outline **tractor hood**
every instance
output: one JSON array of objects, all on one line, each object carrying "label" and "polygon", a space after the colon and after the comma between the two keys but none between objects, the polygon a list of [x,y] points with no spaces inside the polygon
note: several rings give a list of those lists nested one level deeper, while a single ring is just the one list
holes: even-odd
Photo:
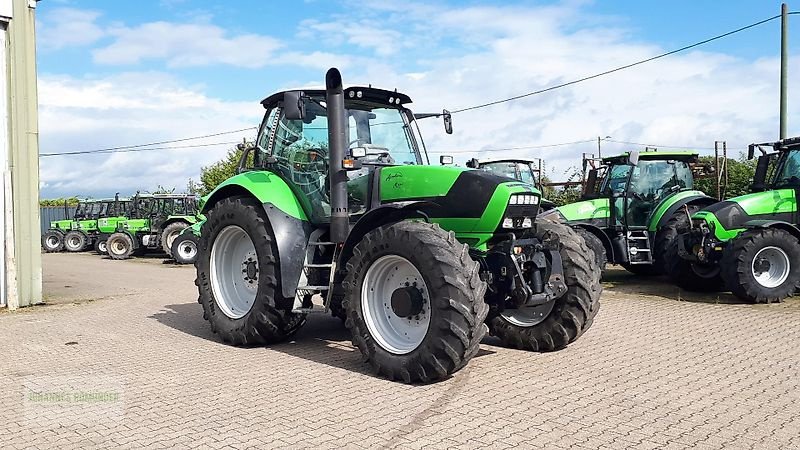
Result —
[{"label": "tractor hood", "polygon": [[499,176],[480,170],[443,166],[408,166],[384,167],[380,170],[378,183],[381,203],[405,201],[423,201],[428,203],[424,212],[446,229],[458,232],[494,232],[507,215],[506,210],[518,210],[520,217],[527,217],[534,221],[542,194],[533,186],[514,179]]},{"label": "tractor hood", "polygon": [[716,203],[696,213],[692,219],[705,221],[714,232],[716,237],[724,241],[733,237],[746,227],[748,222],[759,220],[767,220],[782,221],[791,223],[797,210],[797,202],[794,189],[779,189],[768,191],[748,194]]},{"label": "tractor hood", "polygon": [[608,198],[597,198],[573,203],[561,206],[554,209],[549,214],[559,215],[560,221],[569,223],[574,222],[593,223],[599,226],[609,218],[609,202]]}]

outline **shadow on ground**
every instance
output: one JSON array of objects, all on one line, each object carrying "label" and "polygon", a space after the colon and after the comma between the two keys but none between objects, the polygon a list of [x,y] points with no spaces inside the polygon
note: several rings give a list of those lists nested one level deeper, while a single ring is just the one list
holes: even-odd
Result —
[{"label": "shadow on ground", "polygon": [[[307,323],[297,333],[292,340],[283,343],[268,345],[264,347],[250,347],[245,350],[252,351],[265,348],[318,363],[363,374],[372,374],[368,364],[362,361],[361,353],[351,343],[351,335],[339,319],[328,315],[309,315]],[[180,304],[166,305],[164,310],[149,316],[162,324],[187,334],[225,345],[219,336],[213,333],[208,322],[204,320],[202,307],[197,302]],[[475,358],[493,354],[496,352],[481,348]],[[483,344],[497,345],[499,341],[488,337]]]},{"label": "shadow on ground", "polygon": [[673,301],[683,301],[695,303],[726,304],[750,304],[727,292],[705,293],[692,292],[681,289],[664,276],[648,276],[636,275],[618,267],[610,267],[603,276],[603,287],[609,292],[639,296],[644,295],[658,297]]}]

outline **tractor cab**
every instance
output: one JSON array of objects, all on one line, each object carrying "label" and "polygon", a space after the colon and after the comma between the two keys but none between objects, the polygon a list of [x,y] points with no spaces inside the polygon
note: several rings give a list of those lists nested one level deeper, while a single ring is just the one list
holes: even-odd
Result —
[{"label": "tractor cab", "polygon": [[[535,160],[527,159],[494,159],[481,161],[475,158],[466,162],[466,167],[482,170],[500,176],[513,179],[535,186],[540,192],[544,192],[541,176],[542,177],[541,169],[542,161],[540,158],[537,165]],[[556,206],[549,200],[542,198],[540,204],[540,211],[546,211],[551,209]]]}]

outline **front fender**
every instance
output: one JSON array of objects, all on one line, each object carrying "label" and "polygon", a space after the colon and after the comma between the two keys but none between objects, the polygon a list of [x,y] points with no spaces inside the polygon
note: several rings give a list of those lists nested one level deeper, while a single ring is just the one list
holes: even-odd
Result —
[{"label": "front fender", "polygon": [[798,227],[788,222],[777,220],[752,220],[744,223],[744,227],[748,229],[771,228],[775,228],[785,230],[799,239],[800,239],[800,229],[796,228]]},{"label": "front fender", "polygon": [[227,179],[211,192],[203,203],[201,213],[206,214],[220,199],[241,195],[255,197],[260,203],[265,204],[269,203],[291,217],[304,221],[308,221],[307,215],[297,196],[283,179],[273,172],[263,171],[252,171],[242,173]]},{"label": "front fender", "polygon": [[655,232],[662,228],[675,213],[686,205],[696,205],[702,207],[708,206],[718,201],[700,191],[692,190],[677,193],[663,200],[654,211],[649,224],[648,231]]}]

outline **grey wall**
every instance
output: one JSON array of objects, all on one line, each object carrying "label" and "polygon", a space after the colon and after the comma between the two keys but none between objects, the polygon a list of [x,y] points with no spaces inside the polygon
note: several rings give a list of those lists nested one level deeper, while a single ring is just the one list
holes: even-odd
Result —
[{"label": "grey wall", "polygon": [[40,207],[40,227],[41,233],[44,233],[48,228],[51,221],[67,219],[71,219],[74,215],[76,207],[72,206],[67,208],[67,212],[65,215],[65,208],[62,206],[58,207]]}]

